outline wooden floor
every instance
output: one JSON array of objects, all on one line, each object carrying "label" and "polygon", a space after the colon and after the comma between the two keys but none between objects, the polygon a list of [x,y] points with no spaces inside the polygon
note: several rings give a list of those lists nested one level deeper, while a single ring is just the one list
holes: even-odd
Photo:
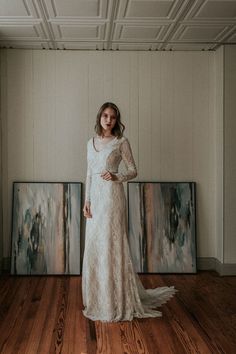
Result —
[{"label": "wooden floor", "polygon": [[236,277],[220,277],[214,272],[202,271],[195,275],[145,275],[139,276],[146,287],[168,286],[173,285],[180,291],[165,304],[160,309],[164,315],[160,318],[136,319],[131,322],[108,323],[94,322],[87,319],[82,315],[81,277],[47,276],[23,277],[5,276],[0,277],[0,353],[44,354],[61,353],[69,354],[84,353],[130,353],[134,354],[143,353],[172,353],[176,354],[193,353],[223,353],[232,354],[236,353]]}]

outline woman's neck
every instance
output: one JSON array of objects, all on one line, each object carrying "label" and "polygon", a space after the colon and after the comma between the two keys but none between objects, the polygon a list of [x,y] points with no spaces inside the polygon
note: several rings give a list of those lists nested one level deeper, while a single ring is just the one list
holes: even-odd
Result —
[{"label": "woman's neck", "polygon": [[113,137],[115,136],[111,133],[104,133],[98,137],[102,138],[100,139],[104,138],[108,138]]}]

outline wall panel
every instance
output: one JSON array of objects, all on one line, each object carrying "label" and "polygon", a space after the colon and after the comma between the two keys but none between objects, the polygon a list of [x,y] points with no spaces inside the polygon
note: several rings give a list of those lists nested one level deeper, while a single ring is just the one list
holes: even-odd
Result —
[{"label": "wall panel", "polygon": [[209,123],[214,121],[214,106],[208,102],[215,96],[212,78],[215,72],[211,68],[214,63],[214,53],[210,52],[110,52],[78,51],[2,50],[2,88],[2,155],[3,248],[3,256],[10,256],[10,235],[12,184],[13,180],[58,181],[85,181],[86,171],[86,144],[93,131],[97,110],[104,101],[113,101],[119,106],[126,127],[125,134],[130,140],[138,170],[137,180],[181,181],[192,180],[197,182],[198,256],[216,257],[216,235],[212,226],[216,221],[215,213],[212,207],[212,194],[215,188],[216,164],[214,149],[208,147],[210,142],[215,144],[216,132]]}]

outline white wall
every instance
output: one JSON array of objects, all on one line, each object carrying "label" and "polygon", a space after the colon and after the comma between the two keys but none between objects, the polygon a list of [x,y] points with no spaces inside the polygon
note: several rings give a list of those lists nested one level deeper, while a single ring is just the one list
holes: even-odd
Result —
[{"label": "white wall", "polygon": [[224,100],[224,262],[229,264],[236,263],[236,46],[225,46],[225,50],[224,59],[225,63],[224,70],[224,85],[225,89]]},{"label": "white wall", "polygon": [[[1,272],[2,265],[3,251],[3,221],[2,216],[3,211],[2,204],[2,194],[3,178],[2,180],[3,174],[2,154],[2,134],[3,136],[1,120],[3,113],[3,108],[1,103],[0,105],[0,274]],[[3,84],[5,83],[5,79],[3,78],[3,74],[4,70],[1,70],[3,65],[2,60],[0,60],[0,99],[2,96],[2,91],[4,91],[5,93],[6,89],[2,90],[3,88]],[[0,58],[1,59],[2,59],[1,57]]]},{"label": "white wall", "polygon": [[138,181],[197,181],[197,231],[198,257],[217,257],[216,214],[216,153],[215,86],[215,52],[120,52],[13,50],[1,50],[2,106],[1,122],[2,126],[3,200],[3,257],[10,256],[10,238],[12,191],[12,181],[85,181],[86,167],[86,142],[93,132],[97,110],[105,101],[112,100],[120,107],[123,120],[126,126],[125,134],[130,140],[138,169]]},{"label": "white wall", "polygon": [[214,60],[215,58],[214,67],[214,83],[213,87],[215,95],[214,110],[214,123],[213,127],[215,136],[215,141],[214,147],[215,153],[214,157],[215,175],[215,192],[216,202],[214,207],[215,209],[216,223],[215,221],[216,229],[216,257],[220,262],[224,263],[224,223],[223,212],[224,202],[223,204],[224,196],[224,190],[223,186],[224,176],[224,157],[223,159],[224,151],[224,136],[223,138],[224,132],[223,120],[224,114],[224,106],[223,102],[224,98],[224,48],[222,45],[215,53]]}]

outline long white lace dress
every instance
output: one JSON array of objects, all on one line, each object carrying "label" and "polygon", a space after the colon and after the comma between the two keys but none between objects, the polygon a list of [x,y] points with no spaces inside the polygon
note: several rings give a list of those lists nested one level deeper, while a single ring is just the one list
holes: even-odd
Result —
[{"label": "long white lace dress", "polygon": [[[135,178],[137,173],[129,141],[125,136],[119,139],[115,137],[104,146],[102,150],[97,150],[94,137],[87,142],[87,174],[85,199],[91,201],[91,208],[92,218],[86,218],[85,246],[82,270],[82,295],[84,308],[83,315],[92,320],[99,320],[105,322],[130,321],[135,317],[161,317],[162,313],[154,308],[161,306],[171,298],[177,290],[173,287],[160,287],[153,289],[145,289],[133,268],[128,242],[127,233],[126,200],[123,182]],[[117,181],[106,181],[100,175],[106,169],[117,176]],[[122,159],[125,164],[127,173],[121,173],[117,170]]]}]

